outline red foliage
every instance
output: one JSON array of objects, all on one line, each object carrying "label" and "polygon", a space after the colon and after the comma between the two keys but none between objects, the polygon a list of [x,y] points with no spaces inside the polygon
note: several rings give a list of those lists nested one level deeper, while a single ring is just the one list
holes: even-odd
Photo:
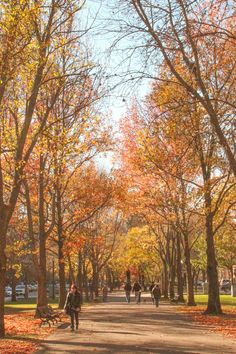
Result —
[{"label": "red foliage", "polygon": [[21,340],[11,340],[5,339],[0,342],[0,353],[3,354],[22,354],[22,353],[26,354],[30,354],[34,352],[37,348],[37,346],[35,343],[27,341]]},{"label": "red foliage", "polygon": [[230,337],[236,338],[236,309],[224,309],[224,315],[207,315],[203,314],[204,308],[200,306],[193,308],[192,307],[186,308],[181,308],[181,312],[185,313],[190,316],[195,321],[205,326],[212,332],[218,332]]},{"label": "red foliage", "polygon": [[38,347],[40,340],[53,331],[53,329],[46,327],[39,328],[40,321],[34,318],[33,312],[21,312],[23,313],[6,315],[5,317],[6,335],[6,339],[0,340],[0,354],[30,354],[36,351]]}]

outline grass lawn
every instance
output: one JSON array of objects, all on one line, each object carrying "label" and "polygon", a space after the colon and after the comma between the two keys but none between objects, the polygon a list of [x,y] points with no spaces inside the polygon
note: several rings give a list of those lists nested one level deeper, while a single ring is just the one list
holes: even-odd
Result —
[{"label": "grass lawn", "polygon": [[[33,298],[27,300],[23,299],[20,299],[16,302],[9,302],[5,303],[5,313],[8,314],[33,311],[36,309],[36,300],[35,298],[31,299]],[[50,305],[54,308],[58,308],[58,300],[55,300],[49,299],[49,305]],[[91,303],[85,302],[84,302],[82,306],[82,307],[86,306],[91,305]],[[96,305],[94,302],[93,305]]]},{"label": "grass lawn", "polygon": [[[236,306],[236,297],[232,297],[229,295],[220,295],[221,303],[224,306]],[[198,306],[199,305],[207,305],[208,297],[208,295],[195,295],[195,300]]]},{"label": "grass lawn", "polygon": [[[27,299],[29,300],[21,299],[16,302],[13,302],[5,303],[5,310],[6,314],[9,313],[13,313],[27,311],[32,311],[36,309],[36,299],[34,298],[32,299]],[[58,307],[58,301],[56,300],[49,300],[49,304],[53,307]]]}]

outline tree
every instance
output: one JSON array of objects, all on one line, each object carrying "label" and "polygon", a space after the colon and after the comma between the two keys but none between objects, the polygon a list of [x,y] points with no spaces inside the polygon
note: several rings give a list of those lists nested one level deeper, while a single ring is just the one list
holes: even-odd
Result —
[{"label": "tree", "polygon": [[[186,151],[191,151],[190,158],[190,162],[192,166],[197,166],[196,162],[199,166],[201,175],[200,184],[196,179],[191,181],[197,191],[196,198],[201,192],[203,204],[203,213],[205,220],[206,230],[205,228],[206,235],[207,269],[209,285],[209,290],[208,307],[206,312],[217,313],[221,313],[218,284],[217,265],[214,241],[214,237],[220,229],[226,220],[231,209],[234,205],[234,201],[228,199],[228,195],[235,189],[235,184],[227,167],[223,161],[222,151],[216,140],[212,127],[207,125],[205,114],[199,103],[189,102],[186,98],[185,91],[180,89],[175,91],[168,90],[174,84],[170,83],[167,85],[169,96],[164,88],[163,95],[159,89],[159,95],[157,100],[160,111],[160,116],[164,109],[167,116],[169,129],[174,128],[178,135],[182,137],[182,145],[187,147]],[[223,215],[220,208],[223,202],[225,206]],[[182,117],[182,124],[177,124],[178,117]],[[164,87],[160,83],[159,88]],[[220,215],[220,221],[216,218]],[[199,215],[201,215],[201,210],[199,210]],[[201,186],[201,179],[203,184]]]},{"label": "tree", "polygon": [[74,281],[77,279],[80,290],[84,289],[88,298],[88,271],[92,279],[93,289],[97,297],[98,291],[98,279],[109,261],[116,244],[116,240],[119,230],[121,221],[117,210],[113,207],[116,199],[117,187],[115,182],[108,176],[104,173],[97,171],[94,165],[90,163],[87,167],[83,166],[81,170],[76,173],[73,178],[73,198],[67,200],[67,204],[63,204],[66,207],[64,215],[64,246],[63,248],[64,262],[68,256],[71,277]]},{"label": "tree", "polygon": [[[235,91],[235,31],[233,25],[234,20],[231,3],[227,0],[211,1],[187,1],[179,0],[173,1],[165,0],[160,3],[152,0],[130,0],[129,2],[121,0],[121,7],[118,16],[119,29],[114,29],[120,31],[126,39],[130,36],[132,40],[132,44],[128,49],[127,59],[131,60],[139,54],[144,59],[136,64],[137,69],[130,72],[131,79],[146,77],[161,81],[172,82],[175,89],[180,86],[184,89],[186,97],[195,99],[207,116],[207,121],[212,127],[214,134],[217,138],[229,163],[230,168],[236,177],[236,164],[234,140],[235,128],[233,123],[235,107],[233,91]],[[163,68],[167,68],[171,75],[166,77],[162,76]],[[119,16],[120,12],[126,16],[124,20]],[[120,39],[115,41],[120,44]],[[184,71],[180,67],[184,67]]]},{"label": "tree", "polygon": [[219,267],[226,268],[229,272],[231,280],[231,284],[235,283],[234,282],[234,278],[233,269],[236,263],[236,248],[234,240],[235,240],[235,234],[230,222],[226,222],[221,231],[217,236],[216,241],[216,248],[217,258],[219,265]]},{"label": "tree", "polygon": [[[186,175],[189,178],[195,175],[195,171],[187,162],[188,155],[180,162],[179,157],[185,152],[185,147],[178,136],[165,121],[155,121],[151,108],[149,112],[145,112],[145,118],[137,118],[137,112],[133,108],[129,122],[124,123],[123,129],[124,133],[124,150],[125,154],[123,157],[124,167],[121,169],[127,171],[125,175],[131,175],[131,184],[133,183],[137,192],[133,200],[137,201],[137,194],[139,194],[139,202],[138,211],[156,234],[161,239],[161,233],[166,239],[166,243],[159,242],[159,251],[162,255],[165,277],[167,279],[168,267],[171,281],[171,298],[174,298],[173,286],[175,278],[176,270],[179,281],[179,298],[183,301],[183,291],[181,253],[181,249],[183,246],[185,262],[188,276],[188,305],[194,305],[193,284],[193,278],[191,262],[191,246],[193,235],[193,230],[192,226],[194,214],[192,210],[194,210],[187,205],[193,202],[192,194],[186,192],[191,190]],[[160,232],[160,226],[164,224],[169,225],[168,230]],[[170,254],[168,249],[173,241],[172,253]],[[150,114],[150,119],[146,117]]]},{"label": "tree", "polygon": [[[40,135],[47,123],[50,114],[61,90],[66,76],[62,76],[55,71],[51,69],[55,53],[66,44],[64,28],[71,29],[71,20],[80,9],[74,1],[50,0],[52,1],[38,1],[34,3],[26,1],[17,2],[13,1],[1,4],[4,15],[2,19],[2,35],[4,40],[0,52],[2,57],[0,89],[1,110],[0,183],[0,304],[0,337],[4,337],[4,294],[6,270],[6,256],[5,252],[9,223],[14,212],[21,188],[25,169]],[[36,114],[36,109],[40,104],[43,96],[47,106],[46,110],[39,118]],[[43,95],[52,82],[56,85],[50,101]],[[10,28],[14,28],[12,32],[8,32]],[[17,64],[17,75],[15,68]]]},{"label": "tree", "polygon": [[[183,88],[179,86],[177,91],[175,84],[171,80],[173,74],[163,69],[163,83],[154,85],[152,93],[148,99],[146,108],[143,115],[133,108],[129,116],[129,120],[124,123],[124,139],[122,157],[125,163],[123,170],[130,179],[133,190],[141,193],[142,209],[146,210],[143,214],[147,213],[148,208],[163,218],[175,228],[176,234],[180,233],[184,250],[190,295],[189,303],[194,305],[193,294],[193,273],[191,261],[191,250],[194,243],[194,238],[200,236],[202,231],[202,225],[198,231],[196,225],[196,219],[201,223],[205,222],[207,265],[207,269],[209,285],[209,295],[207,312],[216,313],[221,313],[218,284],[217,265],[214,240],[215,236],[226,221],[230,211],[236,202],[229,198],[229,194],[235,190],[235,183],[223,159],[222,150],[217,141],[212,127],[207,124],[207,118],[200,104],[189,98]],[[168,76],[170,81],[166,83]],[[221,211],[224,204],[223,213]]]},{"label": "tree", "polygon": [[29,249],[27,239],[24,233],[24,228],[22,228],[22,225],[14,225],[12,222],[10,227],[8,241],[6,249],[7,259],[7,280],[10,285],[12,290],[11,299],[12,302],[16,301],[16,286],[19,279],[23,274],[25,265],[26,267],[29,260]]},{"label": "tree", "polygon": [[[93,218],[106,206],[111,202],[113,191],[111,181],[103,174],[98,172],[91,161],[87,166],[82,163],[80,167],[73,174],[67,181],[67,184],[61,184],[60,192],[62,197],[61,199],[60,212],[61,221],[59,233],[57,224],[57,230],[53,235],[53,240],[58,246],[59,256],[59,271],[61,267],[62,278],[59,277],[61,286],[65,289],[65,284],[63,285],[65,281],[65,272],[66,258],[70,259],[74,253],[77,257],[80,252],[80,246],[84,244],[83,232],[81,230],[84,224],[92,222]],[[82,283],[81,276],[78,276],[80,290],[82,291]],[[60,306],[64,305],[65,299],[60,295]],[[72,278],[75,282],[74,272],[71,267]],[[59,181],[63,182],[63,178]],[[57,215],[57,223],[59,219]]]}]

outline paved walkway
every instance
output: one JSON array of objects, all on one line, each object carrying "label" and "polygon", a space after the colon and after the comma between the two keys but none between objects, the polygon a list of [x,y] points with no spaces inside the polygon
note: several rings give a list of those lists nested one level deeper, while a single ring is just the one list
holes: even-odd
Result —
[{"label": "paved walkway", "polygon": [[163,304],[157,309],[148,301],[138,305],[133,303],[129,304],[120,302],[118,296],[110,302],[83,309],[78,332],[70,332],[69,324],[64,324],[52,335],[44,341],[38,354],[91,353],[91,352],[102,353],[139,353],[157,353],[161,354],[168,353],[174,354],[191,353],[197,354],[201,353],[208,354],[231,354],[236,353],[236,341],[231,340],[218,334],[211,333],[205,328],[195,323],[189,321],[189,319],[183,315],[176,312],[176,308],[167,304]]}]

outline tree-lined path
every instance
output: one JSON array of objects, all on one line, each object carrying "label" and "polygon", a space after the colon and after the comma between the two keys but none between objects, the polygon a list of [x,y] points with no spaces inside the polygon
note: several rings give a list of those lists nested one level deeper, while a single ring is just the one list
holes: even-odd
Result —
[{"label": "tree-lined path", "polygon": [[142,302],[139,306],[133,302],[129,305],[120,301],[121,299],[117,294],[117,298],[111,298],[110,302],[83,309],[81,316],[79,331],[74,333],[70,331],[69,324],[66,329],[64,324],[54,334],[49,337],[42,343],[39,354],[80,353],[87,353],[91,352],[106,353],[172,353],[179,354],[183,353],[226,354],[236,352],[236,342],[215,333],[211,333],[204,327],[192,322],[183,315],[178,313],[175,306],[171,306],[166,303],[162,304],[158,309],[154,308],[150,301]]},{"label": "tree-lined path", "polygon": [[[35,354],[43,338],[42,351],[48,353],[84,353],[92,351],[122,353],[153,352],[162,353],[236,353],[233,342],[211,333],[205,328],[193,323],[172,304],[186,302],[186,316],[189,312],[195,321],[211,324],[217,332],[236,337],[236,123],[236,36],[235,27],[236,13],[230,0],[30,0],[2,0],[0,4],[0,333],[0,354]],[[42,317],[54,323],[50,305],[61,310],[66,307],[77,327],[81,296],[86,304],[96,302],[96,306],[83,308],[79,333],[71,333],[67,322],[46,340],[52,332],[48,327],[38,328]],[[98,304],[96,300],[117,289],[125,289],[128,301],[131,287],[139,300],[139,291],[150,290],[157,301],[161,298],[170,300],[157,310],[147,301],[138,306],[134,304],[127,305],[118,293],[105,304]]]}]

